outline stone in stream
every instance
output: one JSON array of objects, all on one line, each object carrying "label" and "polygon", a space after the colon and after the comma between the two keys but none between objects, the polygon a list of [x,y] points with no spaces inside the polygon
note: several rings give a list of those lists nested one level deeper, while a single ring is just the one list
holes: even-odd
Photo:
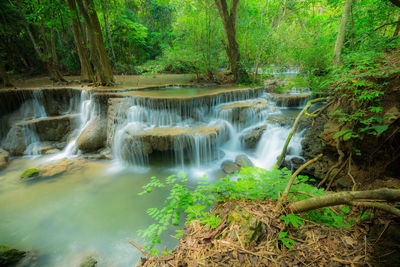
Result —
[{"label": "stone in stream", "polygon": [[237,164],[234,162],[230,160],[225,160],[221,165],[221,169],[222,169],[224,173],[228,174],[232,174],[241,169],[241,167]]},{"label": "stone in stream", "polygon": [[250,167],[254,166],[251,160],[245,155],[238,155],[235,159],[235,163],[242,168],[243,167]]},{"label": "stone in stream", "polygon": [[18,263],[26,256],[27,252],[11,248],[1,245],[0,246],[0,266],[5,266],[5,267],[9,266],[9,267],[13,266],[17,266]]},{"label": "stone in stream", "polygon": [[268,101],[264,99],[257,99],[253,100],[242,102],[219,106],[218,111],[218,116],[221,117],[230,122],[242,125],[247,125],[251,124],[256,117],[260,118],[262,116],[262,112],[267,109],[268,105]]},{"label": "stone in stream", "polygon": [[96,259],[95,258],[91,256],[87,256],[83,261],[84,262],[80,263],[79,267],[93,267],[97,266],[97,262],[98,263]]},{"label": "stone in stream", "polygon": [[257,145],[263,134],[267,128],[267,125],[262,125],[254,128],[240,136],[241,141],[245,143],[245,145],[249,148],[256,148]]},{"label": "stone in stream", "polygon": [[307,100],[311,97],[311,93],[295,94],[279,94],[273,93],[268,96],[273,100],[277,102],[275,103],[279,106],[286,107],[298,107],[304,105]]},{"label": "stone in stream", "polygon": [[89,121],[85,128],[80,135],[77,140],[77,144],[78,148],[84,152],[92,152],[97,150],[100,148],[104,147],[107,137],[107,126],[106,121],[98,116],[96,116]]},{"label": "stone in stream", "polygon": [[8,164],[9,153],[6,151],[2,149],[0,149],[0,171],[6,168]]}]

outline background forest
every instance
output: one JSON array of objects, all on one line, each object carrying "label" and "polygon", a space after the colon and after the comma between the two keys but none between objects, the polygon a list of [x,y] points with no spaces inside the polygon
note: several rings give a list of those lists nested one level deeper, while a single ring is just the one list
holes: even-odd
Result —
[{"label": "background forest", "polygon": [[[90,66],[87,74],[84,73],[85,64],[78,54],[88,54],[91,48],[91,38],[103,38],[105,58],[100,52],[99,58],[102,63],[98,67],[119,74],[168,73],[191,73],[208,80],[218,79],[215,75],[220,69],[229,69],[228,58],[224,48],[225,44],[223,24],[214,0],[87,0],[83,1],[65,0],[42,0],[36,1],[17,0],[0,2],[0,54],[3,67],[13,77],[39,75],[49,73],[56,80],[62,80],[62,75],[81,75],[81,80],[90,80]],[[308,81],[318,87],[318,77],[328,74],[331,69],[335,44],[346,2],[341,0],[306,0],[302,1],[286,0],[282,1],[274,0],[259,1],[253,0],[238,1],[236,29],[236,38],[240,53],[240,63],[247,71],[261,68],[265,70],[261,73],[268,74],[274,65],[280,68],[298,68],[304,74],[313,74]],[[343,60],[358,58],[366,54],[372,55],[386,47],[398,46],[400,9],[390,1],[376,0],[348,1],[348,16],[346,25],[343,52]],[[97,11],[98,22],[88,23],[87,16],[96,15]],[[253,79],[259,73],[255,72]]]}]

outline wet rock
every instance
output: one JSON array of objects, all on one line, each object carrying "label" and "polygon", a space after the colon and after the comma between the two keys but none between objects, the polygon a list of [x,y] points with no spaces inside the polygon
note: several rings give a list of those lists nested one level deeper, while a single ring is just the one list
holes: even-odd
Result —
[{"label": "wet rock", "polygon": [[22,126],[20,125],[14,125],[10,130],[7,135],[2,145],[5,150],[9,151],[11,155],[16,156],[21,156],[23,155],[27,145],[26,146],[24,135],[23,137],[22,130]]},{"label": "wet rock", "polygon": [[80,135],[77,140],[77,145],[79,149],[85,152],[92,152],[104,146],[106,141],[107,136],[107,132],[106,120],[101,119],[98,115],[90,120],[85,128]]},{"label": "wet rock", "polygon": [[236,172],[237,171],[239,171],[241,167],[237,164],[234,162],[230,160],[225,160],[221,165],[221,169],[222,169],[224,173],[228,174],[232,174]]},{"label": "wet rock", "polygon": [[23,180],[25,180],[31,178],[35,178],[39,176],[41,172],[41,170],[35,168],[31,168],[26,170],[20,175],[20,179]]},{"label": "wet rock", "polygon": [[263,126],[259,126],[252,129],[248,132],[244,134],[240,137],[241,141],[245,143],[248,148],[256,148],[257,145],[263,134],[267,128],[267,125],[261,125]]},{"label": "wet rock", "polygon": [[49,155],[56,154],[61,152],[59,149],[55,148],[51,149],[50,149],[45,152],[45,155]]},{"label": "wet rock", "polygon": [[311,96],[311,93],[299,94],[279,94],[273,93],[269,96],[276,102],[278,106],[287,107],[296,107],[301,106],[305,104],[307,100],[309,100]]},{"label": "wet rock", "polygon": [[78,118],[79,114],[67,114],[69,115],[64,115],[37,119],[20,122],[18,124],[25,126],[33,130],[37,135],[41,141],[59,141],[63,140],[66,135],[71,131],[73,125]]},{"label": "wet rock", "polygon": [[0,246],[0,266],[10,267],[13,266],[17,266],[18,263],[26,256],[27,252],[14,249],[1,245]]},{"label": "wet rock", "polygon": [[0,171],[6,168],[8,164],[9,154],[8,152],[2,149],[0,149]]},{"label": "wet rock", "polygon": [[238,155],[235,160],[235,163],[242,168],[243,167],[250,167],[254,166],[251,160],[245,155]]},{"label": "wet rock", "polygon": [[87,256],[84,260],[79,266],[80,267],[95,267],[97,265],[97,261],[94,257],[90,256]]},{"label": "wet rock", "polygon": [[219,106],[217,111],[219,117],[223,118],[228,121],[235,124],[240,124],[241,126],[245,126],[249,125],[253,122],[255,118],[259,118],[262,117],[263,111],[267,109],[268,105],[268,101],[264,99],[258,99],[254,100]]}]

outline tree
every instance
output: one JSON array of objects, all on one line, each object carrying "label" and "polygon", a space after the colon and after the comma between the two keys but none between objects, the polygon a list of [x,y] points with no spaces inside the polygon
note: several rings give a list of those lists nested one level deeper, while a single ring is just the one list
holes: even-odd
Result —
[{"label": "tree", "polygon": [[93,72],[90,65],[86,52],[84,39],[81,37],[83,34],[83,29],[81,29],[79,19],[79,15],[76,6],[75,0],[68,0],[68,5],[71,11],[71,16],[73,31],[74,39],[77,49],[80,61],[81,70],[81,74],[80,78],[81,82],[94,82]]},{"label": "tree", "polygon": [[239,47],[236,38],[236,27],[238,8],[239,0],[232,0],[232,4],[229,10],[226,0],[215,0],[216,6],[221,17],[225,33],[226,41],[225,48],[230,64],[231,70],[234,76],[235,82],[248,81],[248,75],[246,71],[243,67],[240,62],[240,56]]},{"label": "tree", "polygon": [[[38,57],[46,66],[50,75],[50,79],[56,82],[67,82],[64,78],[60,71],[58,59],[56,51],[54,36],[55,11],[56,7],[53,1],[46,1],[42,2],[38,1],[37,5],[32,5],[28,7],[34,10],[35,19],[36,25],[32,25],[37,27],[39,32],[39,37],[44,47],[40,46],[36,38],[31,29],[31,26],[26,19],[27,15],[27,8],[21,5],[20,1],[15,1],[16,6],[19,11],[21,17],[23,21],[24,26],[29,37],[33,45],[35,51]],[[43,20],[45,16],[47,20],[46,27]]]},{"label": "tree", "polygon": [[114,84],[114,79],[111,66],[105,48],[102,34],[100,25],[94,5],[93,0],[89,0],[75,1],[78,5],[80,11],[86,23],[88,38],[89,38],[90,56],[90,60],[94,67],[95,71],[96,83],[103,85],[110,85]]},{"label": "tree", "polygon": [[349,16],[351,10],[352,0],[346,0],[342,17],[337,37],[334,50],[334,57],[333,61],[334,65],[339,65],[341,61],[341,57],[343,49],[345,37],[346,30],[346,26]]},{"label": "tree", "polygon": [[1,60],[0,61],[0,77],[2,78],[4,87],[12,87],[14,86],[10,80],[10,79],[3,64]]}]

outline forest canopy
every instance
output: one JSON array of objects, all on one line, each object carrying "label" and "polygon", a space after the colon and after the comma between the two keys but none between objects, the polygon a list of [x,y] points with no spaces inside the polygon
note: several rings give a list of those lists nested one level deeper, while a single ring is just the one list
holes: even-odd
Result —
[{"label": "forest canopy", "polygon": [[41,0],[37,1],[9,0],[0,2],[0,54],[3,72],[12,76],[47,74],[55,81],[65,81],[63,76],[68,74],[81,75],[81,81],[95,82],[103,84],[114,84],[113,74],[172,73],[191,73],[208,80],[215,80],[215,74],[222,69],[231,70],[236,81],[249,82],[247,74],[252,72],[250,79],[256,78],[259,73],[267,73],[271,66],[298,68],[302,73],[317,76],[326,75],[336,63],[342,59],[358,57],[360,53],[373,53],[389,47],[398,47],[400,13],[399,2],[395,0],[306,0],[302,1],[288,0],[240,0],[176,0]]}]

